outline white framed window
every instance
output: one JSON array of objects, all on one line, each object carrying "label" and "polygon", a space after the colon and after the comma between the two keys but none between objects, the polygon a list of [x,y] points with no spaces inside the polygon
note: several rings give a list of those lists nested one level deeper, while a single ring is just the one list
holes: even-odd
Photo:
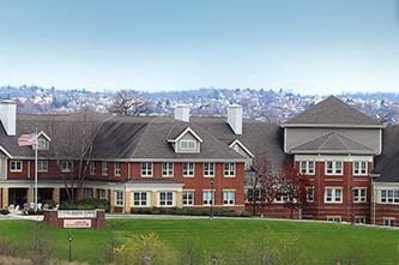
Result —
[{"label": "white framed window", "polygon": [[98,196],[98,198],[101,200],[107,200],[107,191],[103,189],[99,189],[97,190]]},{"label": "white framed window", "polygon": [[206,206],[211,206],[213,203],[214,195],[214,191],[203,191],[203,205]]},{"label": "white framed window", "polygon": [[121,163],[119,162],[115,162],[114,165],[114,175],[117,176],[121,176]]},{"label": "white framed window", "polygon": [[124,196],[123,191],[114,191],[114,206],[121,207],[125,206],[124,205]]},{"label": "white framed window", "polygon": [[91,176],[95,176],[96,174],[96,164],[93,160],[91,163],[90,161],[89,169],[89,173]]},{"label": "white framed window", "polygon": [[213,162],[206,162],[203,164],[204,168],[204,173],[203,171],[204,177],[214,177],[215,175],[215,163]]},{"label": "white framed window", "polygon": [[227,177],[235,177],[236,165],[234,162],[226,162],[228,163],[224,163],[224,176]]},{"label": "white framed window", "polygon": [[380,191],[380,203],[387,204],[399,204],[399,189],[384,189]]},{"label": "white framed window", "polygon": [[312,186],[308,186],[310,187],[306,187],[306,202],[312,203],[313,201],[314,203],[315,197],[315,188]]},{"label": "white framed window", "polygon": [[141,162],[141,176],[144,177],[152,177],[153,175],[153,163],[151,162]]},{"label": "white framed window", "polygon": [[325,174],[328,175],[343,175],[343,161],[326,161],[325,164]]},{"label": "white framed window", "polygon": [[327,216],[327,220],[328,222],[339,223],[342,221],[342,217],[340,216]]},{"label": "white framed window", "polygon": [[395,226],[395,218],[393,217],[383,217],[383,225],[386,226]]},{"label": "white framed window", "polygon": [[355,216],[354,219],[354,223],[359,224],[365,224],[367,223],[367,219],[366,216]]},{"label": "white framed window", "polygon": [[133,192],[133,200],[132,205],[135,207],[148,207],[149,205],[149,196],[148,192]]},{"label": "white framed window", "polygon": [[38,160],[38,172],[48,172],[48,160]]},{"label": "white framed window", "polygon": [[174,192],[159,192],[159,206],[162,207],[173,207],[174,205]]},{"label": "white framed window", "polygon": [[253,188],[248,188],[246,191],[246,200],[249,202],[253,202],[254,198],[257,202],[260,202],[262,200],[262,196],[261,189],[256,187],[255,192]]},{"label": "white framed window", "polygon": [[10,172],[22,172],[23,170],[23,162],[20,160],[11,160],[10,163]]},{"label": "white framed window", "polygon": [[194,204],[194,191],[183,191],[183,205],[186,206],[193,206]]},{"label": "white framed window", "polygon": [[102,176],[107,176],[108,174],[108,163],[106,161],[102,161],[101,164],[101,172]]},{"label": "white framed window", "polygon": [[183,165],[183,177],[194,177],[194,168],[195,164],[192,162],[184,162]]},{"label": "white framed window", "polygon": [[233,191],[223,191],[223,202],[225,206],[230,206],[235,205],[235,192]]},{"label": "white framed window", "polygon": [[354,188],[352,189],[353,193],[353,202],[356,203],[363,203],[367,202],[367,188]]},{"label": "white framed window", "polygon": [[60,163],[60,168],[61,172],[65,173],[69,173],[72,172],[72,161],[68,160],[61,160]]},{"label": "white framed window", "polygon": [[299,161],[300,171],[301,174],[306,175],[315,175],[315,161],[311,160],[306,160],[302,161]]},{"label": "white framed window", "polygon": [[93,198],[93,189],[91,188],[84,188],[83,191],[83,196],[85,199],[89,199]]},{"label": "white framed window", "polygon": [[49,150],[49,141],[46,139],[42,137],[39,137],[38,140],[38,150]]},{"label": "white framed window", "polygon": [[341,203],[343,202],[342,187],[326,187],[325,190],[325,203]]},{"label": "white framed window", "polygon": [[282,204],[282,203],[286,203],[288,201],[288,197],[286,195],[282,194],[283,195],[277,195],[275,199],[274,198],[273,203]]},{"label": "white framed window", "polygon": [[179,145],[180,151],[184,152],[188,152],[195,151],[196,149],[196,141],[194,140],[187,140],[183,139],[179,141]]},{"label": "white framed window", "polygon": [[356,176],[367,176],[368,172],[368,161],[353,161],[353,175]]},{"label": "white framed window", "polygon": [[171,162],[166,162],[162,163],[162,176],[165,177],[173,177],[174,173],[174,164]]}]

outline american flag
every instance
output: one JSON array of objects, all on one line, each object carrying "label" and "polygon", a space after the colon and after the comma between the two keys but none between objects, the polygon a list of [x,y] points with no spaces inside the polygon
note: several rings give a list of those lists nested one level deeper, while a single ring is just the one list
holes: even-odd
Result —
[{"label": "american flag", "polygon": [[35,142],[35,134],[22,134],[18,139],[18,145],[21,146],[34,146]]}]

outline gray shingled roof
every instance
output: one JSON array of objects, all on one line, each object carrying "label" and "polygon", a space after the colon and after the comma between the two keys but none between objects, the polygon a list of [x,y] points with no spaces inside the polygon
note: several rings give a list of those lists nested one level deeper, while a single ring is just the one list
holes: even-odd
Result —
[{"label": "gray shingled roof", "polygon": [[373,150],[366,146],[357,142],[350,138],[342,134],[333,131],[319,137],[308,142],[295,147],[290,151],[293,153],[336,153],[338,152],[348,154],[346,153],[355,154],[373,154],[374,152]]},{"label": "gray shingled roof", "polygon": [[[286,158],[282,149],[282,134],[279,125],[260,122],[244,121],[243,128],[244,134],[237,137],[223,118],[192,118],[191,122],[187,123],[167,117],[117,117],[105,114],[81,113],[79,114],[65,114],[17,115],[17,134],[14,138],[7,136],[4,131],[0,131],[0,143],[13,157],[33,157],[33,150],[29,147],[18,147],[17,138],[24,133],[31,133],[37,128],[44,131],[52,139],[49,152],[42,152],[42,155],[52,158],[67,158],[69,154],[79,153],[83,137],[94,129],[96,133],[93,154],[94,159],[128,159],[132,158],[145,159],[210,159],[214,160],[237,159],[245,159],[242,156],[229,147],[229,144],[237,138],[254,154],[267,154],[275,160],[280,161]],[[176,154],[168,140],[174,138],[188,127],[192,128],[203,140],[200,154]],[[65,154],[65,149],[69,151]]]},{"label": "gray shingled roof", "polygon": [[376,158],[376,162],[375,169],[376,173],[381,174],[380,178],[376,181],[399,182],[399,125],[395,125],[387,128],[384,130],[383,141],[383,151],[381,155]]},{"label": "gray shingled roof", "polygon": [[316,125],[320,126],[325,125],[336,125],[359,126],[381,126],[381,123],[358,110],[351,106],[343,102],[335,96],[331,96],[326,99],[322,101],[291,119],[286,122],[283,126],[302,125]]}]

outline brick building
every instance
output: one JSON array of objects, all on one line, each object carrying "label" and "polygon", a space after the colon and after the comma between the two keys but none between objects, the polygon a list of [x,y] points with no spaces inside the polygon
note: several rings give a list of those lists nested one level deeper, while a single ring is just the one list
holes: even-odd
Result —
[{"label": "brick building", "polygon": [[[271,162],[272,170],[279,170],[285,162],[292,163],[309,179],[308,200],[303,211],[303,218],[337,221],[399,225],[399,168],[398,164],[399,148],[396,142],[399,137],[398,126],[385,126],[334,97],[330,97],[281,125],[257,121],[243,120],[241,107],[237,105],[229,106],[225,118],[210,118],[190,117],[190,109],[183,105],[176,107],[174,117],[120,117],[103,114],[46,114],[38,115],[16,114],[16,104],[8,101],[0,103],[0,119],[3,126],[0,135],[0,208],[33,201],[34,151],[31,147],[18,147],[17,140],[21,134],[31,133],[36,127],[40,133],[39,152],[39,200],[52,200],[58,203],[66,199],[65,183],[78,176],[77,165],[85,145],[90,147],[90,162],[85,176],[83,196],[108,199],[114,211],[127,212],[136,207],[231,207],[238,210],[250,207],[250,201],[258,191],[250,189],[251,164],[255,158],[266,157]],[[270,205],[258,203],[259,212],[266,216],[290,217],[282,199]],[[81,139],[90,139],[89,144]]]}]

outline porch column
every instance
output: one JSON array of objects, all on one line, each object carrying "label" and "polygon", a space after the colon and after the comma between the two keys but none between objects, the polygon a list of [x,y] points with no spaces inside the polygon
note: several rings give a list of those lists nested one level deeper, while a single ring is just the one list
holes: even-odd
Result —
[{"label": "porch column", "polygon": [[28,187],[27,196],[27,203],[34,203],[34,189],[30,187],[29,189]]},{"label": "porch column", "polygon": [[0,208],[8,208],[9,204],[8,192],[8,188],[2,188],[2,205],[0,205],[1,206]]},{"label": "porch column", "polygon": [[176,195],[176,199],[175,197],[176,203],[176,207],[178,208],[182,208],[183,206],[183,193],[181,192],[177,192],[175,193]]},{"label": "porch column", "polygon": [[108,191],[109,195],[110,209],[110,213],[113,213],[114,211],[115,198],[114,194],[114,190],[111,189]]},{"label": "porch column", "polygon": [[54,188],[53,191],[52,198],[55,204],[60,204],[60,188]]},{"label": "porch column", "polygon": [[131,200],[132,202],[132,192],[127,192],[126,190],[125,195],[125,213],[130,213],[132,205]]},{"label": "porch column", "polygon": [[151,207],[158,207],[158,192],[154,191],[152,191],[151,194]]}]

